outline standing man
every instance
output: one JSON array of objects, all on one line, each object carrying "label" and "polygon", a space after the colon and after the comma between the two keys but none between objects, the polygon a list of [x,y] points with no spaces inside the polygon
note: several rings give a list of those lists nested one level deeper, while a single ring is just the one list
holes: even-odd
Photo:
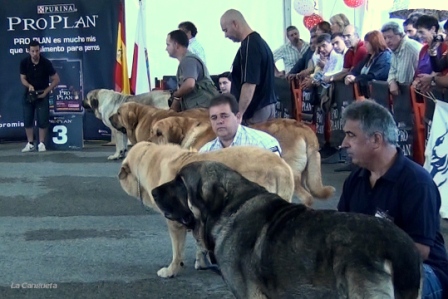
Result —
[{"label": "standing man", "polygon": [[285,71],[280,72],[275,65],[275,72],[276,76],[281,77],[286,77],[297,62],[305,53],[309,47],[308,43],[300,39],[300,34],[298,30],[295,26],[289,26],[286,30],[286,35],[289,41],[278,49],[274,51],[273,55],[274,57],[274,63],[281,59],[283,60],[285,67]]},{"label": "standing man", "polygon": [[412,83],[416,71],[418,67],[418,61],[419,55],[422,45],[416,41],[408,38],[404,33],[402,28],[397,22],[389,22],[384,24],[381,30],[387,45],[392,52],[391,65],[388,77],[389,91],[394,95],[398,95],[399,91],[398,84],[408,84]]},{"label": "standing man", "polygon": [[[35,151],[33,130],[35,118],[34,120],[35,112],[37,115],[37,123],[39,130],[39,135],[38,152],[46,151],[45,142],[47,131],[49,124],[49,94],[52,89],[57,86],[60,81],[59,77],[49,60],[40,55],[40,45],[38,41],[32,40],[29,45],[29,57],[23,59],[20,64],[20,75],[21,83],[26,87],[23,103],[24,125],[28,142],[21,152]],[[37,99],[30,101],[26,100],[33,98],[28,96],[31,93],[37,94]],[[51,79],[51,85],[48,84]]]},{"label": "standing man", "polygon": [[407,233],[413,240],[417,249],[423,259],[423,279],[422,298],[428,298],[437,299],[448,298],[448,259],[443,237],[440,231],[440,215],[441,197],[438,189],[429,173],[420,165],[405,157],[401,149],[397,147],[398,137],[398,129],[392,115],[387,109],[371,100],[351,103],[343,112],[343,118],[345,137],[342,144],[353,161],[359,168],[353,171],[345,181],[338,207],[338,211],[360,213],[387,219]]},{"label": "standing man", "polygon": [[197,33],[197,29],[195,25],[191,22],[187,21],[183,22],[178,25],[178,29],[181,30],[186,33],[187,36],[189,40],[188,50],[199,57],[204,63],[206,63],[206,59],[205,52],[201,44],[197,41],[196,37]]},{"label": "standing man", "polygon": [[241,45],[235,57],[232,68],[232,94],[237,98],[239,105],[239,111],[242,116],[243,122],[250,124],[260,123],[275,118],[275,105],[277,101],[274,89],[274,61],[272,52],[267,44],[258,33],[252,30],[240,12],[231,8],[223,14],[220,21],[221,27],[226,37],[235,42],[241,42]]},{"label": "standing man", "polygon": [[188,37],[182,30],[174,30],[168,34],[166,41],[166,50],[171,58],[175,58],[179,60],[179,64],[176,76],[178,84],[178,89],[172,93],[170,108],[176,111],[182,111],[194,108],[208,108],[211,98],[219,93],[218,92],[210,76],[207,68],[202,60],[196,55],[188,51]]}]

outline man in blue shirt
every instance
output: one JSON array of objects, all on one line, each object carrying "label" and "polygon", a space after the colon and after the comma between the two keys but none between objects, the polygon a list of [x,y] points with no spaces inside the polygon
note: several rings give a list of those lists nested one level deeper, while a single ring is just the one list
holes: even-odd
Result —
[{"label": "man in blue shirt", "polygon": [[224,93],[212,99],[209,108],[209,115],[212,128],[218,138],[209,142],[202,147],[198,152],[207,152],[233,146],[249,145],[261,147],[281,155],[281,149],[279,143],[274,137],[264,132],[241,125],[242,116],[238,109],[238,104],[234,96],[228,93]]},{"label": "man in blue shirt", "polygon": [[441,197],[437,187],[428,172],[422,167],[404,156],[402,151],[397,147],[398,131],[395,121],[387,109],[371,100],[365,100],[360,102],[354,102],[345,109],[342,116],[343,118],[345,137],[341,146],[347,149],[347,153],[352,159],[352,163],[360,167],[351,173],[344,183],[342,194],[338,206],[338,211],[349,212],[355,212],[385,218],[393,222],[411,237],[422,257],[424,269],[423,298],[448,298],[448,260],[443,238],[440,232],[440,218],[439,213],[441,202]]}]

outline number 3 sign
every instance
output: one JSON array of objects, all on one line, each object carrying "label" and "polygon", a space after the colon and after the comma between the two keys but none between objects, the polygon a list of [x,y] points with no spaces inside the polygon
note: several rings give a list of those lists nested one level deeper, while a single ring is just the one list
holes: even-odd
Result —
[{"label": "number 3 sign", "polygon": [[59,113],[50,115],[50,120],[48,149],[59,150],[78,150],[82,149],[83,145],[83,113]]}]

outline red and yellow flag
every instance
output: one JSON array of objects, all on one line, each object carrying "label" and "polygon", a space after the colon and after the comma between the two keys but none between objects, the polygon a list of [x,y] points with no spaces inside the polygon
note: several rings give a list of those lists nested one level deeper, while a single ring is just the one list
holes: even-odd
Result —
[{"label": "red and yellow flag", "polygon": [[117,48],[116,58],[115,73],[115,91],[120,92],[126,94],[130,94],[130,83],[128,74],[128,70],[126,54],[126,47],[124,15],[123,5],[123,1],[120,1],[118,20]]}]

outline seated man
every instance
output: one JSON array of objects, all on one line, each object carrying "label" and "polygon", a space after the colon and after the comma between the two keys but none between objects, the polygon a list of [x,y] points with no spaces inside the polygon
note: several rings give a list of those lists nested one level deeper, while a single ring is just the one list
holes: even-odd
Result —
[{"label": "seated man", "polygon": [[307,50],[301,58],[297,62],[291,70],[287,77],[288,80],[291,80],[295,78],[300,78],[305,77],[313,73],[314,69],[314,65],[312,61],[313,56],[317,48],[317,36],[315,33],[311,32],[310,44]]},{"label": "seated man", "polygon": [[221,93],[230,93],[231,91],[231,82],[232,84],[231,73],[229,72],[224,72],[218,76],[218,80],[219,88]]},{"label": "seated man", "polygon": [[397,23],[392,21],[383,25],[381,31],[388,47],[392,52],[391,61],[391,65],[388,76],[389,92],[395,96],[399,94],[399,88],[398,84],[410,84],[413,80],[415,72],[418,66],[418,58],[422,45],[419,43],[406,37],[401,26]]},{"label": "seated man", "polygon": [[353,212],[366,214],[387,219],[393,222],[411,237],[422,257],[424,270],[422,298],[448,298],[448,260],[443,238],[440,232],[440,219],[439,212],[441,204],[441,197],[438,189],[428,172],[422,167],[404,156],[402,150],[397,147],[398,131],[395,121],[387,109],[371,100],[351,103],[344,111],[342,117],[345,135],[342,146],[347,149],[348,155],[352,157],[352,162],[360,167],[351,173],[344,183],[340,200],[338,204],[338,210],[344,212]]},{"label": "seated man", "polygon": [[305,53],[309,47],[307,43],[300,38],[300,34],[298,30],[295,26],[289,26],[286,30],[286,34],[289,41],[278,49],[273,52],[274,62],[276,62],[279,60],[283,60],[285,66],[285,70],[280,72],[275,65],[275,68],[274,66],[276,77],[284,77],[289,75],[290,71],[297,62]]},{"label": "seated man", "polygon": [[247,145],[258,146],[264,148],[280,155],[281,151],[280,145],[276,139],[267,133],[244,126],[241,125],[242,117],[239,111],[239,107],[235,97],[231,93],[226,93],[217,96],[210,101],[209,114],[212,127],[213,130],[218,137],[214,140],[209,142],[202,147],[198,152],[205,152],[217,150],[228,147],[234,146]]}]

